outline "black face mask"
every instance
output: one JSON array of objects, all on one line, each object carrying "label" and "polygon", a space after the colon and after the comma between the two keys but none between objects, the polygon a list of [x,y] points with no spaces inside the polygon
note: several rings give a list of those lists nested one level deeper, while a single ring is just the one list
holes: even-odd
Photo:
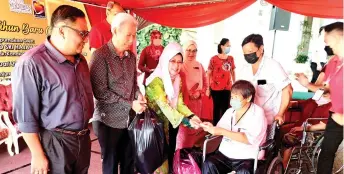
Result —
[{"label": "black face mask", "polygon": [[325,50],[328,56],[333,56],[334,54],[332,48],[328,46],[325,46],[324,50]]},{"label": "black face mask", "polygon": [[254,64],[259,60],[259,56],[258,58],[255,51],[254,53],[246,54],[244,54],[245,60],[250,64]]}]

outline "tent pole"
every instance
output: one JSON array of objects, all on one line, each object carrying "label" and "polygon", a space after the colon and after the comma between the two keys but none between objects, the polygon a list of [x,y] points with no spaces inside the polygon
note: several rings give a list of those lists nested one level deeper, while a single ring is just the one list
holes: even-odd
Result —
[{"label": "tent pole", "polygon": [[275,43],[277,30],[274,30],[274,34],[273,41],[272,53],[271,58],[274,58],[274,53]]}]

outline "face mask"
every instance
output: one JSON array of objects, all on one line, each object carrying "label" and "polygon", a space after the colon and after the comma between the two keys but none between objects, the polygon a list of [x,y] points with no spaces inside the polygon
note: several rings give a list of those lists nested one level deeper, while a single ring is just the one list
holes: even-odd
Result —
[{"label": "face mask", "polygon": [[160,46],[161,44],[161,39],[155,39],[154,38],[153,43],[155,46]]},{"label": "face mask", "polygon": [[243,107],[242,106],[242,105],[240,100],[238,99],[231,99],[230,102],[231,107],[235,110],[237,110]]},{"label": "face mask", "polygon": [[319,105],[317,106],[321,106],[329,103],[330,101],[330,100],[324,97],[322,97],[318,100],[315,100],[315,102]]},{"label": "face mask", "polygon": [[333,56],[334,54],[332,48],[329,46],[325,46],[324,50],[325,50],[328,56]]},{"label": "face mask", "polygon": [[248,54],[244,54],[245,59],[248,63],[253,64],[257,62],[259,58],[259,56],[258,58],[255,51],[254,53]]},{"label": "face mask", "polygon": [[224,54],[229,54],[230,52],[230,47],[226,47],[224,51],[226,53]]}]

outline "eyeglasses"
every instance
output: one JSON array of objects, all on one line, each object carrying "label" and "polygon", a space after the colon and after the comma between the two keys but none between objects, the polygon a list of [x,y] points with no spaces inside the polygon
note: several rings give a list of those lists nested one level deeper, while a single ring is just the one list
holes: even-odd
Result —
[{"label": "eyeglasses", "polygon": [[172,61],[168,61],[171,63],[176,64],[182,64],[184,62],[180,61],[171,60]]},{"label": "eyeglasses", "polygon": [[193,53],[197,53],[198,50],[197,49],[193,50],[187,49],[186,52]]},{"label": "eyeglasses", "polygon": [[87,37],[88,37],[89,33],[89,31],[81,31],[66,25],[60,27],[63,27],[68,28],[76,32],[84,39]]}]

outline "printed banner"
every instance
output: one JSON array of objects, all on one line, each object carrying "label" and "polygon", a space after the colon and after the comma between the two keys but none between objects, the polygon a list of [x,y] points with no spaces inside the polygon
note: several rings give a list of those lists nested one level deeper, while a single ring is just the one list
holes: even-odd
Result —
[{"label": "printed banner", "polygon": [[[0,83],[8,82],[11,81],[11,73],[15,64],[17,59],[28,50],[44,42],[49,32],[49,25],[51,14],[59,5],[66,4],[74,6],[82,10],[87,14],[84,5],[80,3],[62,0],[1,0],[0,13]],[[89,60],[89,45],[85,44],[83,55]],[[87,17],[88,24],[90,30],[90,24]]]}]

